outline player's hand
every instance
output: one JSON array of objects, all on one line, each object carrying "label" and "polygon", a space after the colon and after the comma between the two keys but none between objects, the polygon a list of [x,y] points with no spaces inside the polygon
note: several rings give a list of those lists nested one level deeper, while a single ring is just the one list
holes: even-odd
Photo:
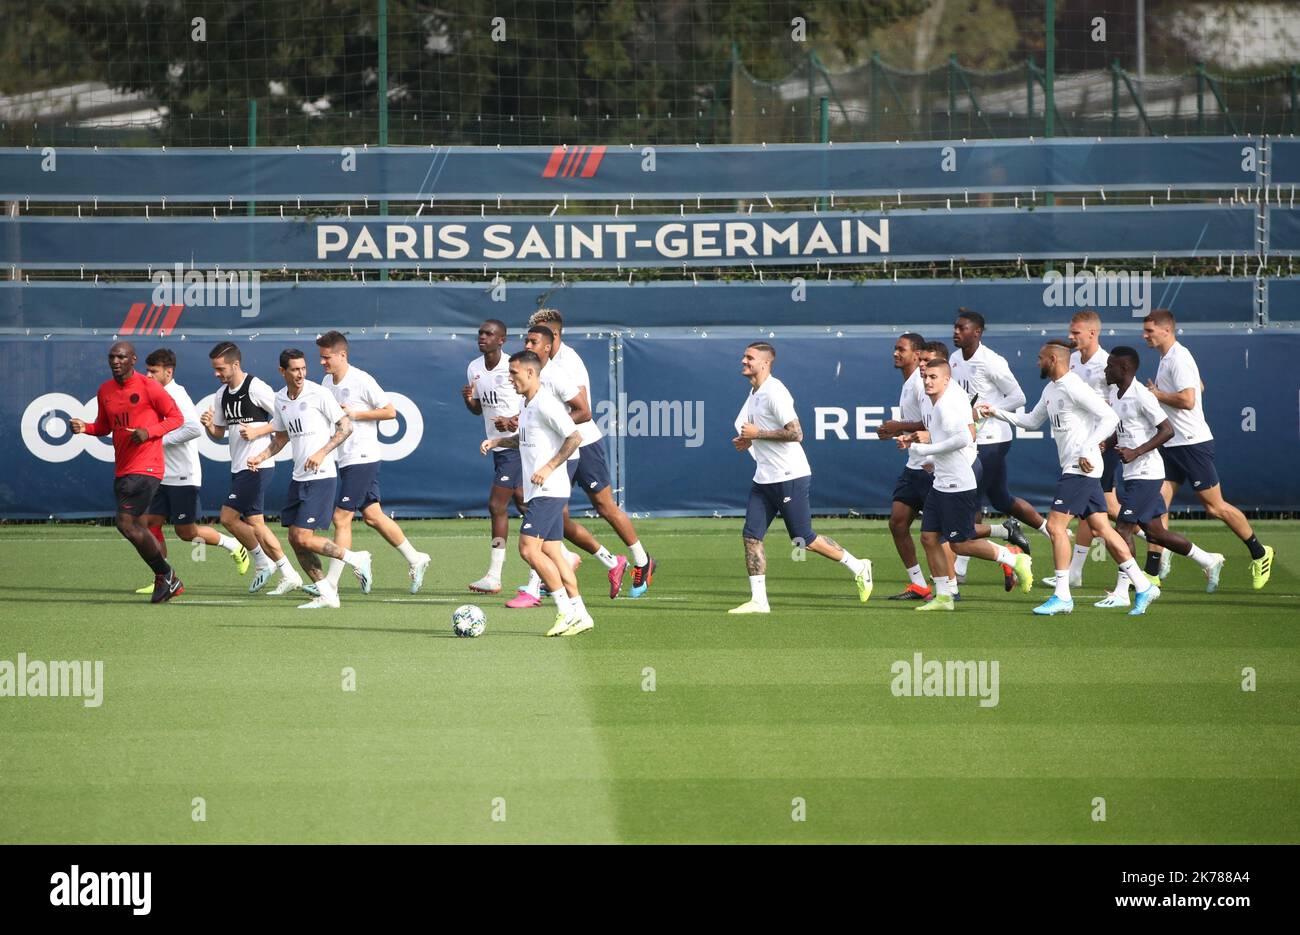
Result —
[{"label": "player's hand", "polygon": [[896,441],[897,447],[901,450],[907,450],[917,439],[915,433],[905,433],[897,436]]},{"label": "player's hand", "polygon": [[73,434],[80,434],[85,432],[87,425],[83,420],[73,418],[69,420],[70,428]]},{"label": "player's hand", "polygon": [[535,485],[539,486],[543,485],[554,469],[543,464],[531,477],[531,482]]},{"label": "player's hand", "polygon": [[743,452],[749,450],[752,446],[752,442],[748,439],[741,436],[737,436],[732,439],[733,445],[738,452]]},{"label": "player's hand", "polygon": [[260,464],[265,458],[265,452],[248,458],[246,462],[246,469],[253,471],[257,471]]},{"label": "player's hand", "polygon": [[889,420],[881,424],[876,430],[877,438],[884,439],[892,437],[900,433],[901,429],[899,421]]},{"label": "player's hand", "polygon": [[1084,473],[1091,473],[1093,469],[1093,465],[1086,456],[1081,456],[1078,460],[1078,465]]},{"label": "player's hand", "polygon": [[323,448],[308,457],[304,464],[304,469],[311,472],[315,472],[319,469],[321,464],[327,455],[327,453]]},{"label": "player's hand", "polygon": [[467,404],[471,403],[473,396],[473,384],[467,384],[462,387],[462,395],[465,402]]},{"label": "player's hand", "polygon": [[922,469],[927,472],[933,474],[935,470],[934,462],[926,462],[922,465]]},{"label": "player's hand", "polygon": [[250,423],[241,423],[239,430],[240,435],[244,440],[249,441],[254,440],[256,436],[253,434],[254,430],[250,427]]},{"label": "player's hand", "polygon": [[752,440],[758,438],[760,430],[757,425],[750,423],[746,423],[741,427],[740,436],[743,438]]},{"label": "player's hand", "polygon": [[929,432],[925,430],[922,430],[914,433],[914,440],[920,443],[927,444],[931,443],[931,436]]},{"label": "player's hand", "polygon": [[200,415],[200,423],[205,429],[209,429],[213,426],[214,418],[214,410],[210,408]]},{"label": "player's hand", "polygon": [[495,439],[485,439],[480,445],[480,454],[486,456],[493,448],[497,447]]},{"label": "player's hand", "polygon": [[1136,452],[1134,449],[1122,447],[1117,447],[1115,450],[1122,463],[1127,464],[1132,462],[1136,457]]},{"label": "player's hand", "polygon": [[974,413],[977,419],[986,419],[995,417],[994,407],[986,403],[981,403],[974,406]]},{"label": "player's hand", "polygon": [[1157,398],[1158,401],[1163,394],[1157,387],[1154,379],[1148,379],[1146,383],[1147,389],[1151,391]]},{"label": "player's hand", "polygon": [[130,429],[132,440],[138,444],[143,443],[149,440],[149,429],[141,428]]}]

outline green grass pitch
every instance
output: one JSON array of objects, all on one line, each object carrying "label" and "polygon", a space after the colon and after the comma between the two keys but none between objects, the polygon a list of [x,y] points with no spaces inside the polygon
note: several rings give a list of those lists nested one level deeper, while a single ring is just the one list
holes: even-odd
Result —
[{"label": "green grass pitch", "polygon": [[[778,527],[769,538],[770,617],[729,618],[724,611],[748,598],[737,519],[640,520],[638,530],[661,566],[645,599],[609,601],[603,568],[588,558],[578,576],[598,627],[576,639],[543,639],[551,610],[506,611],[499,596],[472,596],[464,587],[485,568],[487,520],[407,522],[406,531],[434,560],[423,593],[411,596],[400,556],[359,525],[357,543],[374,551],[377,587],[367,598],[345,574],[342,611],[298,612],[301,596],[249,595],[225,553],[214,549],[201,564],[170,540],[187,593],[170,605],[152,607],[130,593],[149,573],[112,529],[83,526],[0,526],[4,581],[0,660],[103,660],[104,704],[88,709],[79,699],[0,697],[0,840],[7,842],[587,841],[1300,842],[1300,523],[1262,522],[1255,528],[1279,554],[1267,590],[1251,591],[1245,549],[1218,523],[1178,523],[1197,543],[1229,556],[1221,592],[1207,596],[1199,569],[1177,558],[1164,595],[1143,619],[1090,606],[1114,580],[1114,564],[1090,561],[1071,617],[1037,618],[1028,613],[1049,591],[1004,595],[996,568],[977,562],[956,613],[923,615],[887,598],[906,583],[883,522],[824,520],[817,527],[875,563],[876,594],[861,606],[847,570],[815,555],[796,563]],[[973,697],[895,697],[890,666],[918,652],[926,659],[998,661],[999,704],[982,708]],[[479,603],[489,615],[480,639],[454,639],[449,614],[460,603]],[[1047,540],[1031,533],[1038,574],[1047,574]],[[512,539],[505,584],[525,578]],[[356,691],[343,691],[343,669],[355,670]],[[1255,670],[1256,691],[1242,691],[1245,668]]]}]

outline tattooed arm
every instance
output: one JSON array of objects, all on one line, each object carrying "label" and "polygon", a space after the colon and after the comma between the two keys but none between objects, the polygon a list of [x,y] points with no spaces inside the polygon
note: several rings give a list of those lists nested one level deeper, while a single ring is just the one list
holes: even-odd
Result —
[{"label": "tattooed arm", "polygon": [[782,429],[763,430],[753,423],[745,423],[741,428],[741,438],[773,441],[792,442],[801,442],[803,438],[802,430],[798,419],[785,424]]},{"label": "tattooed arm", "polygon": [[351,418],[345,414],[336,422],[336,432],[326,444],[318,451],[309,457],[304,464],[304,468],[309,471],[316,471],[325,458],[348,438],[352,434],[353,428]]}]

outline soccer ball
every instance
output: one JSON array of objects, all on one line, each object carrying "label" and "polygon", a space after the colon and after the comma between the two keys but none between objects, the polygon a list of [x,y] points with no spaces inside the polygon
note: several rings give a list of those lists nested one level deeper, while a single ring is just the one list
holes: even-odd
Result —
[{"label": "soccer ball", "polygon": [[455,610],[452,615],[453,633],[459,637],[478,637],[484,632],[486,625],[486,616],[482,609],[475,605],[462,605]]}]

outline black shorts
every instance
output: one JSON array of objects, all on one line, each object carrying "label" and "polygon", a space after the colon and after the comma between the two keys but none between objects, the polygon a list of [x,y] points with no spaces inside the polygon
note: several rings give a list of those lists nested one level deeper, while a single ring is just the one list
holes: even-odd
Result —
[{"label": "black shorts", "polygon": [[380,461],[361,462],[338,468],[338,484],[335,508],[356,511],[364,511],[369,505],[380,501],[379,478]]},{"label": "black shorts", "polygon": [[197,523],[200,515],[200,488],[196,486],[185,486],[160,484],[148,508],[148,514],[163,517],[174,525],[187,525]]},{"label": "black shorts", "polygon": [[977,489],[963,491],[947,492],[933,486],[923,506],[921,531],[940,533],[942,540],[951,544],[977,539],[974,519],[979,501],[979,495]]},{"label": "black shorts", "polygon": [[114,484],[114,493],[117,503],[117,513],[123,513],[135,516],[140,516],[146,513],[156,494],[161,483],[161,478],[152,475],[128,474],[116,478]]},{"label": "black shorts", "polygon": [[611,485],[611,481],[602,440],[579,448],[579,457],[566,462],[571,484],[575,488],[581,488],[589,497],[598,493]]},{"label": "black shorts", "polygon": [[511,490],[522,488],[523,473],[521,456],[517,448],[497,448],[492,451],[493,457],[494,477],[493,486]]},{"label": "black shorts", "polygon": [[811,475],[807,475],[788,481],[766,484],[752,482],[748,499],[746,517],[742,532],[744,538],[762,541],[775,517],[780,515],[792,541],[806,547],[817,539],[811,524],[810,489]]},{"label": "black shorts", "polygon": [[310,480],[290,482],[285,506],[281,513],[281,526],[294,527],[316,530],[327,530],[331,524],[337,483],[335,476]]},{"label": "black shorts", "polygon": [[1214,440],[1205,442],[1178,446],[1165,445],[1160,448],[1165,467],[1165,480],[1175,484],[1190,483],[1196,491],[1207,490],[1221,483],[1214,463],[1215,453]]},{"label": "black shorts", "polygon": [[893,501],[902,503],[911,508],[918,511],[922,509],[933,485],[933,473],[921,469],[905,468],[897,481],[892,497]]},{"label": "black shorts", "polygon": [[1120,460],[1116,449],[1112,446],[1105,449],[1102,456],[1103,471],[1101,481],[1103,493],[1114,491],[1118,494],[1116,481]]},{"label": "black shorts", "polygon": [[565,498],[549,496],[539,496],[527,501],[524,519],[520,529],[520,536],[531,536],[547,541],[563,541],[564,509],[568,502]]},{"label": "black shorts", "polygon": [[1162,493],[1163,481],[1156,479],[1137,479],[1124,481],[1120,488],[1120,501],[1119,522],[1143,525],[1155,518],[1166,514],[1167,510]]},{"label": "black shorts", "polygon": [[1059,476],[1051,511],[1084,518],[1097,513],[1107,513],[1107,507],[1099,478],[1094,478],[1074,473],[1064,473]]}]

